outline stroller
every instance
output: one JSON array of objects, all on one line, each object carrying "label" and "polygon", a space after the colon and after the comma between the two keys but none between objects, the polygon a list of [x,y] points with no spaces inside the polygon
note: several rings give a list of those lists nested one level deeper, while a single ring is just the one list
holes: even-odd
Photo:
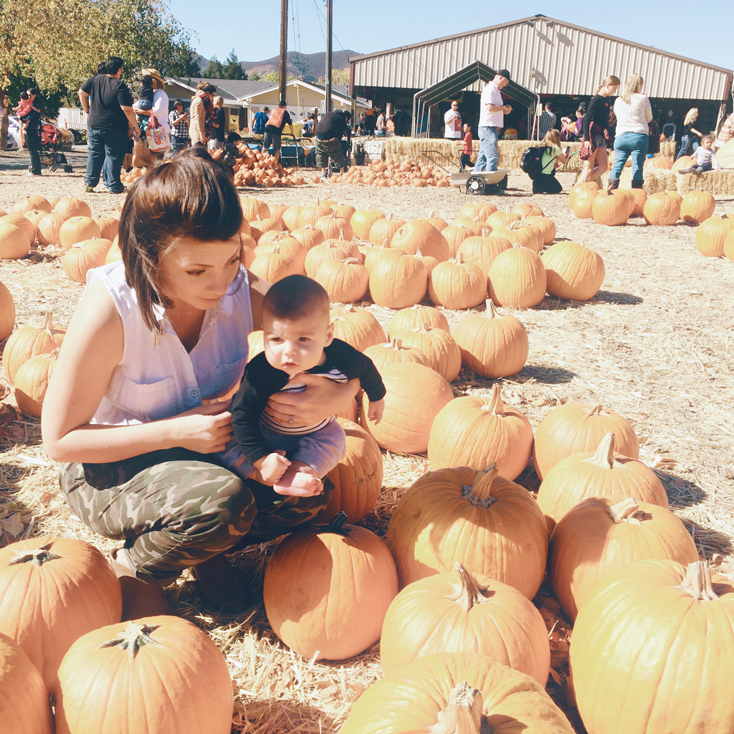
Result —
[{"label": "stroller", "polygon": [[41,161],[43,165],[49,167],[50,171],[55,171],[58,167],[63,166],[64,172],[70,173],[74,170],[68,163],[66,156],[59,150],[61,142],[61,131],[51,123],[42,123],[41,128],[41,146],[40,151]]}]

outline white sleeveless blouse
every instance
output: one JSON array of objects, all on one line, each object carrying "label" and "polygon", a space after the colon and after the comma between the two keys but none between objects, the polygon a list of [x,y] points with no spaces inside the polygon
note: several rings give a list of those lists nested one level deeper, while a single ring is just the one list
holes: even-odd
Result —
[{"label": "white sleeveless blouse", "polygon": [[143,321],[134,290],[126,283],[123,262],[117,262],[89,271],[86,287],[101,279],[112,297],[123,323],[124,347],[122,359],[113,372],[106,392],[91,422],[96,424],[121,425],[145,423],[174,416],[200,406],[203,401],[223,396],[236,386],[243,375],[248,353],[247,336],[254,328],[247,272],[243,266],[220,302],[206,312],[198,342],[189,354],[185,349],[160,306],[155,306],[155,313],[163,329],[163,334],[156,339]]}]

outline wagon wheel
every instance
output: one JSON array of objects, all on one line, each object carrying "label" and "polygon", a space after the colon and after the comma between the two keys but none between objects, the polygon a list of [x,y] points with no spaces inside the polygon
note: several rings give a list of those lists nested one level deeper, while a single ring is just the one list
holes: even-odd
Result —
[{"label": "wagon wheel", "polygon": [[484,194],[486,186],[485,181],[482,177],[476,176],[472,176],[467,180],[466,187],[467,194],[478,195]]}]

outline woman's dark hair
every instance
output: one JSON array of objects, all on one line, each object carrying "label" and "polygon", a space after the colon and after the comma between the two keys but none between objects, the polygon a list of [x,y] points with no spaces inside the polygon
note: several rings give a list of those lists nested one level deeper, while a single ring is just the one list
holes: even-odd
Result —
[{"label": "woman's dark hair", "polygon": [[196,87],[197,91],[203,91],[208,94],[216,94],[216,87],[210,83],[204,81],[200,81]]},{"label": "woman's dark hair", "polygon": [[33,95],[37,97],[40,93],[40,91],[38,87],[33,87],[28,90],[28,95]]},{"label": "woman's dark hair", "polygon": [[191,238],[204,242],[227,241],[237,234],[242,222],[241,204],[236,190],[226,169],[213,160],[204,147],[182,150],[176,157],[148,170],[134,185],[125,202],[120,219],[119,242],[128,285],[135,291],[142,317],[147,327],[155,334],[162,334],[162,329],[154,313],[154,305],[159,304],[165,308],[171,308],[173,303],[165,293],[160,264],[161,257],[182,238]]},{"label": "woman's dark hair", "polygon": [[282,279],[271,286],[268,290],[263,301],[263,311],[278,319],[297,319],[305,316],[318,315],[323,315],[328,323],[330,303],[327,291],[317,282],[303,275],[293,275]]},{"label": "woman's dark hair", "polygon": [[123,68],[123,62],[122,58],[115,56],[110,56],[105,65],[107,74],[113,75],[117,73],[119,69]]}]

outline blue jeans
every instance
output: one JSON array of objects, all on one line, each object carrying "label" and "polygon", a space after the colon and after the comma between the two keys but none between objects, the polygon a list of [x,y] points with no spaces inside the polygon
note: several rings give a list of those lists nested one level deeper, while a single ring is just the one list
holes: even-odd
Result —
[{"label": "blue jeans", "polygon": [[128,145],[128,135],[127,130],[111,130],[88,127],[88,156],[85,179],[85,185],[94,187],[98,184],[101,173],[106,188],[112,193],[123,193],[124,187],[120,178],[121,170]]},{"label": "blue jeans", "polygon": [[640,133],[626,132],[616,136],[614,143],[614,163],[609,178],[612,180],[618,180],[628,157],[632,156],[632,180],[643,180],[643,166],[649,145],[649,135]]},{"label": "blue jeans", "polygon": [[681,147],[678,155],[675,160],[685,155],[690,144],[693,154],[699,146],[698,140],[693,136],[683,135],[681,138]]},{"label": "blue jeans", "polygon": [[490,171],[496,171],[499,161],[499,156],[497,144],[498,138],[498,127],[493,127],[485,126],[478,129],[480,143],[479,150],[476,162],[474,166],[473,172]]}]

